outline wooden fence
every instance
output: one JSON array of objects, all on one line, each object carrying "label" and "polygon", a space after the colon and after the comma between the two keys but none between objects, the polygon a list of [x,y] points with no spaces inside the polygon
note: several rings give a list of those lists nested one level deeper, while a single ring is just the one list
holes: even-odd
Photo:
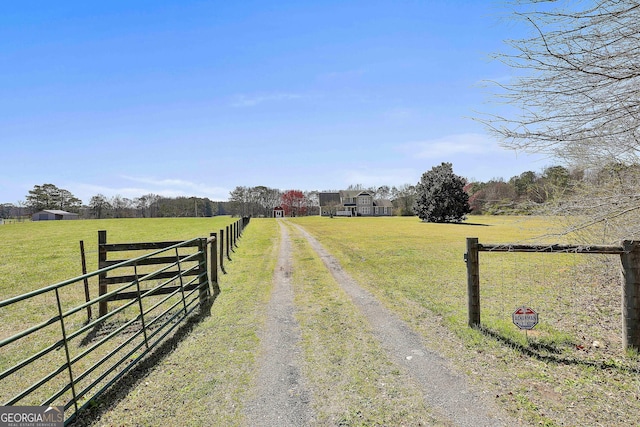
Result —
[{"label": "wooden fence", "polygon": [[[213,297],[219,293],[218,268],[222,268],[223,252],[228,260],[249,220],[243,217],[218,233],[181,242],[128,243],[108,244],[105,231],[100,232],[99,255],[101,264],[96,271],[0,302],[1,314],[12,317],[30,315],[20,331],[0,336],[0,399],[4,406],[63,406],[65,413],[65,425],[74,420],[79,411],[87,407],[162,342],[197,310],[206,315]],[[88,280],[97,277],[99,281],[98,297],[91,298],[87,286]],[[143,255],[125,259],[107,259],[110,253],[125,254],[146,251]],[[91,306],[99,306],[99,317],[91,319]],[[86,302],[78,304],[83,289]],[[86,309],[88,319],[83,318]]]},{"label": "wooden fence", "polygon": [[469,326],[476,327],[481,326],[480,295],[480,269],[479,252],[522,252],[555,253],[598,254],[620,254],[622,278],[622,339],[624,348],[634,348],[640,351],[640,241],[625,241],[619,246],[551,245],[526,245],[482,244],[478,242],[478,238],[467,238],[467,251],[465,255],[465,259],[467,266],[468,322]]},{"label": "wooden fence", "polygon": [[[108,293],[111,286],[134,281],[139,277],[138,269],[144,270],[145,266],[155,266],[163,270],[145,281],[164,279],[174,277],[177,271],[183,269],[185,263],[192,266],[181,277],[181,282],[186,277],[201,274],[200,270],[193,265],[194,261],[188,262],[188,254],[182,253],[176,248],[174,254],[169,256],[147,258],[138,262],[132,271],[117,270],[105,271],[99,275],[98,295],[101,297]],[[225,274],[224,264],[225,254],[227,259],[231,260],[231,255],[244,228],[249,223],[249,218],[245,217],[236,221],[215,233],[209,233],[216,243],[212,248],[212,255],[209,260],[209,266],[210,273],[216,276],[214,282],[217,283],[218,267]],[[98,234],[98,268],[101,270],[124,261],[123,259],[110,259],[110,254],[126,253],[130,254],[167,248],[176,245],[177,241],[139,243],[121,243],[111,244],[107,242],[107,230],[100,230]],[[136,298],[139,292],[145,292],[144,281],[138,280],[141,290],[120,292],[102,300],[99,305],[99,318],[107,315],[109,302]],[[174,292],[179,286],[177,282],[174,286],[168,286],[155,291],[155,296]],[[202,242],[194,242],[189,245],[181,245],[180,250],[197,247]],[[184,290],[188,291],[194,288],[197,284],[192,284]],[[83,242],[80,242],[81,251],[83,255]],[[85,291],[87,299],[89,299],[89,292]],[[85,264],[84,255],[81,263]]]}]

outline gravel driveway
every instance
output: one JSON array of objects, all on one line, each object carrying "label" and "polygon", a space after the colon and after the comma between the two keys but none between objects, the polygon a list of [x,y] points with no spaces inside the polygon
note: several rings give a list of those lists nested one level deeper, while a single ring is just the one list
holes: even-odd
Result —
[{"label": "gravel driveway", "polygon": [[280,225],[281,236],[279,257],[274,274],[274,287],[271,299],[267,308],[267,317],[264,328],[259,334],[262,344],[262,352],[259,359],[260,373],[256,381],[255,396],[246,404],[246,415],[251,426],[305,426],[313,424],[313,414],[309,395],[300,372],[301,352],[298,343],[300,339],[300,328],[294,318],[293,289],[290,278],[292,270],[291,253],[291,243],[286,227]]},{"label": "gravel driveway", "polygon": [[[303,236],[322,260],[327,269],[370,323],[375,336],[386,351],[390,359],[420,387],[425,403],[443,417],[445,424],[460,426],[493,426],[522,425],[519,421],[510,418],[499,409],[490,398],[470,386],[464,375],[454,372],[447,361],[433,351],[425,347],[421,338],[408,325],[387,309],[370,293],[359,286],[342,268],[337,260],[323,248],[321,244],[301,227],[294,225],[295,232]],[[281,221],[281,244],[278,263],[274,276],[274,291],[268,308],[266,325],[261,333],[262,349],[256,395],[247,404],[246,416],[251,426],[306,426],[315,424],[314,403],[313,398],[305,386],[305,381],[301,374],[302,353],[299,347],[300,328],[294,318],[293,289],[290,279],[292,270],[290,237],[286,227]]]}]

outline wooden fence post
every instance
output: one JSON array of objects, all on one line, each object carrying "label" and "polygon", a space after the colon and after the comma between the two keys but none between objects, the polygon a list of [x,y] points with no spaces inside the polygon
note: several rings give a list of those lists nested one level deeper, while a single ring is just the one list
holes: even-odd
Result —
[{"label": "wooden fence post", "polygon": [[226,251],[227,257],[230,261],[231,260],[230,255],[230,245],[231,235],[229,231],[229,226],[226,226]]},{"label": "wooden fence post", "polygon": [[220,245],[219,262],[220,268],[222,272],[226,274],[224,267],[224,230],[220,228],[219,232],[220,236]]},{"label": "wooden fence post", "polygon": [[210,233],[212,240],[208,246],[210,251],[209,255],[210,275],[210,281],[214,296],[217,296],[220,292],[218,281],[218,263],[217,246],[218,244],[217,233],[213,232],[214,233]]},{"label": "wooden fence post", "polygon": [[231,224],[231,229],[233,236],[232,244],[232,248],[238,247],[237,246],[236,242],[237,238],[237,221]]},{"label": "wooden fence post", "polygon": [[625,348],[633,348],[640,350],[640,241],[623,241],[623,245],[624,251],[621,256],[623,284],[622,301],[623,344]]},{"label": "wooden fence post", "polygon": [[236,246],[236,226],[235,228],[236,223],[235,222],[230,225],[230,240],[231,250],[234,251],[234,249]]},{"label": "wooden fence post", "polygon": [[467,238],[467,250],[466,254],[468,297],[468,322],[469,326],[474,327],[480,326],[480,298],[479,261],[478,238]]},{"label": "wooden fence post", "polygon": [[199,290],[199,295],[200,309],[204,312],[208,306],[210,293],[209,286],[209,281],[207,273],[206,238],[199,238],[198,241],[198,249],[202,255],[200,256],[202,257],[199,261],[199,273],[204,276],[200,278],[198,286]]}]

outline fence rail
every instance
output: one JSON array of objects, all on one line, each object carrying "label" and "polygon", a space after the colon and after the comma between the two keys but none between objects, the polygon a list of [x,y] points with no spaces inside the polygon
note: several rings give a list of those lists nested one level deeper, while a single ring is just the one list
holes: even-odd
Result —
[{"label": "fence rail", "polygon": [[[206,314],[213,297],[219,293],[218,270],[224,249],[231,238],[234,247],[249,219],[244,217],[233,224],[226,242],[215,233],[181,242],[167,242],[106,244],[106,231],[103,244],[99,244],[100,265],[98,270],[0,302],[0,313],[8,318],[29,315],[23,329],[8,336],[0,335],[0,399],[6,406],[15,405],[26,406],[41,405],[62,406],[72,413],[65,418],[65,424],[71,422],[79,412],[109,388],[196,311]],[[108,260],[107,253],[146,250],[145,254],[128,259]],[[99,278],[99,294],[91,300],[85,286],[89,280]],[[98,305],[100,316],[92,320],[90,307]],[[82,303],[79,294],[87,299]]]},{"label": "fence rail", "polygon": [[640,241],[623,241],[620,246],[578,245],[562,245],[554,244],[550,245],[492,244],[482,244],[478,242],[478,238],[467,238],[467,251],[465,255],[465,259],[467,266],[468,322],[470,327],[477,327],[481,326],[480,297],[480,269],[479,252],[522,252],[555,253],[598,254],[620,254],[622,278],[622,322],[623,326],[622,335],[623,347],[640,350]]}]

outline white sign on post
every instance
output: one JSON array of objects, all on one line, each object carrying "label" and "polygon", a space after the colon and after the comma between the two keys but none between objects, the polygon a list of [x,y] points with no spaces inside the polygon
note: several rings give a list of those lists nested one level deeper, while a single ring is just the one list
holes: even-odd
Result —
[{"label": "white sign on post", "polygon": [[521,329],[530,330],[534,328],[538,323],[538,314],[532,309],[526,306],[522,306],[513,312],[512,317],[513,323]]}]

